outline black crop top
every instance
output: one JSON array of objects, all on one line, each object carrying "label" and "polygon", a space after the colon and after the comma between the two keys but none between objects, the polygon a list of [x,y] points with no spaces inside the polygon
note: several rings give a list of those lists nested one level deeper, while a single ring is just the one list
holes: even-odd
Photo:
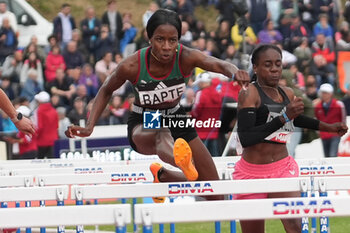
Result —
[{"label": "black crop top", "polygon": [[[283,99],[283,103],[278,103],[274,101],[268,96],[264,92],[257,82],[252,84],[254,84],[258,91],[261,101],[261,105],[257,108],[256,115],[256,121],[255,126],[262,125],[270,121],[274,118],[280,116],[290,102],[288,97],[282,88],[278,87],[278,92],[282,95]],[[271,134],[264,139],[264,142],[275,143],[286,143],[291,134],[294,130],[293,119],[292,121],[285,123],[283,127],[276,131]]]}]

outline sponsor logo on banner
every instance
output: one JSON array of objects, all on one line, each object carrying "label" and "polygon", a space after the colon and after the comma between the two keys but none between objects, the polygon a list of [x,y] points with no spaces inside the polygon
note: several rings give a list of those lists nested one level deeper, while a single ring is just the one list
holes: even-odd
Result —
[{"label": "sponsor logo on banner", "polygon": [[89,168],[75,168],[74,171],[75,174],[88,174],[103,173],[103,169],[100,167],[93,167]]},{"label": "sponsor logo on banner", "polygon": [[300,167],[300,176],[321,175],[335,175],[335,171],[333,167],[331,166],[303,166],[305,167]]},{"label": "sponsor logo on banner", "polygon": [[335,213],[335,210],[332,205],[331,200],[327,199],[322,200],[318,199],[313,199],[315,200],[311,200],[289,201],[279,201],[273,202],[273,215],[290,215],[307,214],[311,213],[315,214],[330,213]]},{"label": "sponsor logo on banner", "polygon": [[176,184],[169,184],[168,187],[168,193],[171,194],[189,194],[194,193],[199,194],[208,193],[212,193],[214,192],[212,187],[210,183],[178,183]]},{"label": "sponsor logo on banner", "polygon": [[146,178],[144,173],[113,173],[115,174],[111,174],[111,181],[114,182],[135,182],[146,181]]}]

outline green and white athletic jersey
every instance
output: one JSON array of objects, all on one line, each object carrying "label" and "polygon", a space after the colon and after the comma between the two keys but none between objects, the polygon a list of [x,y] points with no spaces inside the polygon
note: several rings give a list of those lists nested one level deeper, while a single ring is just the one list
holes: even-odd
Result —
[{"label": "green and white athletic jersey", "polygon": [[179,58],[183,48],[184,47],[179,43],[177,51],[173,60],[173,66],[169,73],[163,77],[158,78],[153,76],[150,74],[148,60],[151,47],[143,48],[138,51],[138,57],[139,69],[137,79],[133,84],[133,88],[136,100],[136,103],[140,103],[142,105],[156,105],[168,102],[172,102],[178,99],[184,92],[189,79],[190,74],[188,75],[183,74],[180,65]]}]

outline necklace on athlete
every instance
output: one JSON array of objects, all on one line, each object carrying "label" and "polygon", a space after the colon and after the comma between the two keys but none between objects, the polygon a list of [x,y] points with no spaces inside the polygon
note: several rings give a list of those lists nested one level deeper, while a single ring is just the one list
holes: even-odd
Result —
[{"label": "necklace on athlete", "polygon": [[152,58],[153,56],[155,60],[156,59],[159,63],[160,61],[160,59],[154,55],[153,51],[152,50],[151,48],[150,52],[152,56]]},{"label": "necklace on athlete", "polygon": [[265,85],[261,85],[257,80],[257,84],[262,88],[264,87],[272,89],[276,92],[278,99],[278,101],[283,101],[283,97],[282,99],[281,96],[278,90],[278,88]]}]

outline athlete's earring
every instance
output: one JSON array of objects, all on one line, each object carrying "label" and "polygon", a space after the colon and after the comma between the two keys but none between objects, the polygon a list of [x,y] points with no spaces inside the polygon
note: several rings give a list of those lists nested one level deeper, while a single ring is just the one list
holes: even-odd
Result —
[{"label": "athlete's earring", "polygon": [[175,51],[178,52],[178,49],[176,47]]}]

